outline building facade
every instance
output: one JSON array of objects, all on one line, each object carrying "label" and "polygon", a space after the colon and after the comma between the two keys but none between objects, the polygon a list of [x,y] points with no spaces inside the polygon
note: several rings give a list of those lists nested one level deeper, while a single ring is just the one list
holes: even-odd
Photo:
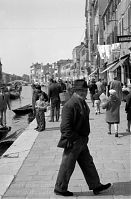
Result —
[{"label": "building facade", "polygon": [[129,0],[109,0],[108,4],[103,14],[102,19],[103,17],[104,35],[104,44],[107,45],[112,45],[118,42],[120,43],[119,49],[116,53],[112,52],[110,58],[109,62],[114,62],[114,61],[119,59],[121,60],[121,58],[127,55],[127,56],[123,61],[118,61],[117,65],[114,65],[104,72],[107,74],[108,80],[109,81],[111,81],[114,77],[115,76],[119,77],[120,81],[123,83],[127,83],[127,84],[131,82],[131,71],[129,67],[129,65],[125,64],[127,62],[129,51],[129,47],[131,47],[131,38],[127,41],[126,42],[118,40],[120,37],[124,39],[131,35],[131,1]]}]

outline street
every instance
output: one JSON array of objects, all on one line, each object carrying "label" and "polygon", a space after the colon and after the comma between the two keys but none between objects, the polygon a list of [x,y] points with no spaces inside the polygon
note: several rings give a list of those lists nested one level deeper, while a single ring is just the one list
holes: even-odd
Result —
[{"label": "street", "polygon": [[[119,126],[119,136],[117,139],[115,136],[114,128],[112,125],[112,135],[107,135],[107,127],[105,121],[105,110],[101,110],[101,115],[95,115],[95,112],[89,99],[86,100],[91,110],[90,118],[91,130],[89,142],[88,144],[92,155],[102,183],[106,183],[111,182],[113,186],[108,190],[97,196],[97,198],[110,199],[117,199],[130,198],[131,192],[130,171],[130,134],[126,132],[126,115],[124,109],[125,104],[126,103],[122,102],[121,109],[121,122]],[[62,198],[64,197],[56,196],[53,192],[55,183],[62,156],[62,149],[56,147],[60,136],[59,128],[60,122],[49,123],[47,120],[47,126],[45,131],[39,133],[33,146],[31,150],[18,173],[14,179],[6,193],[4,195],[3,199],[13,199],[18,198],[22,199],[29,198],[33,199],[37,198],[46,199],[50,198],[51,199]],[[94,197],[93,193],[89,190],[82,173],[77,163],[76,168],[71,178],[69,186],[69,190],[74,192],[74,196],[69,198],[86,198],[90,199]]]}]

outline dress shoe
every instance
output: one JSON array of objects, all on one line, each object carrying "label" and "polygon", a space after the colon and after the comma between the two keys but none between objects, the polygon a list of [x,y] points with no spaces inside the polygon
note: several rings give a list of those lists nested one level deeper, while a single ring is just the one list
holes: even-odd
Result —
[{"label": "dress shoe", "polygon": [[107,189],[111,186],[111,183],[109,183],[104,185],[102,184],[97,188],[93,189],[94,196],[95,195],[97,195],[101,192]]},{"label": "dress shoe", "polygon": [[73,196],[73,193],[69,191],[62,192],[58,191],[55,189],[54,188],[54,192],[56,195],[67,196]]},{"label": "dress shoe", "polygon": [[115,133],[115,137],[118,137],[118,133]]},{"label": "dress shoe", "polygon": [[44,131],[46,129],[39,129],[38,127],[37,131],[40,132]]}]

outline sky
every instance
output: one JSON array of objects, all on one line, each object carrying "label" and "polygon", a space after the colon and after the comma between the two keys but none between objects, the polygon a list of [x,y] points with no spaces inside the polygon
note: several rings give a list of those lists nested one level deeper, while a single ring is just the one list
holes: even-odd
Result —
[{"label": "sky", "polygon": [[61,59],[72,59],[72,52],[73,48],[80,44],[84,40],[85,24],[85,0],[0,0],[0,58],[3,66],[2,67],[3,72],[19,75],[30,74],[30,66],[36,62],[45,64],[49,63],[53,63]]}]

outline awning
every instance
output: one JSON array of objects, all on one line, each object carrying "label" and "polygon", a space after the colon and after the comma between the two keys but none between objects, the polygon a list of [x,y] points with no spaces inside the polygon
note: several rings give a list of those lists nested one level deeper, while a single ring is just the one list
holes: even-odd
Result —
[{"label": "awning", "polygon": [[127,57],[123,59],[119,59],[119,61],[114,63],[110,64],[110,66],[106,68],[106,69],[99,73],[103,73],[109,70],[112,71],[116,70],[120,65],[121,67],[123,63],[127,58]]},{"label": "awning", "polygon": [[89,76],[89,77],[93,75],[93,74],[97,72],[97,68],[96,70],[92,72]]},{"label": "awning", "polygon": [[[103,73],[109,70],[119,62],[114,62],[116,63],[110,64],[110,66],[106,68],[106,69],[99,73]],[[108,65],[107,64],[107,66],[108,66]]]},{"label": "awning", "polygon": [[120,66],[122,66],[124,62],[127,58],[127,57],[123,59],[120,59],[118,63],[112,68],[111,67],[111,71],[117,70],[116,69]]}]

